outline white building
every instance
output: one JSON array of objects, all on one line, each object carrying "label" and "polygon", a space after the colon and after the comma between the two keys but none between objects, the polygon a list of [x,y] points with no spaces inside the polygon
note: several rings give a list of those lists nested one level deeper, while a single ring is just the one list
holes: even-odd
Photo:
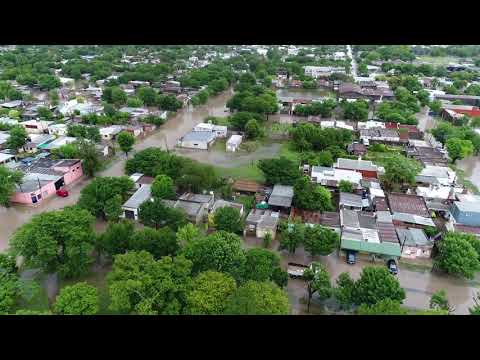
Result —
[{"label": "white building", "polygon": [[184,148],[197,149],[208,150],[209,146],[215,141],[216,137],[214,133],[210,131],[191,131],[178,141],[177,145]]},{"label": "white building", "polygon": [[215,137],[218,137],[223,138],[227,136],[227,130],[228,130],[227,126],[216,125],[208,123],[200,123],[194,127],[193,130],[195,132],[210,132],[214,133]]},{"label": "white building", "polygon": [[345,69],[342,67],[319,66],[305,66],[304,69],[305,71],[305,75],[313,77],[313,78],[317,78],[321,76],[326,76],[332,73],[345,73]]},{"label": "white building", "polygon": [[348,170],[333,168],[317,166],[312,167],[311,175],[311,179],[322,185],[328,186],[337,187],[341,180],[348,181],[353,184],[359,186],[362,178],[362,173],[351,170]]},{"label": "white building", "polygon": [[20,123],[25,129],[27,133],[32,134],[42,134],[49,131],[48,130],[49,126],[50,126],[54,123],[52,121],[36,120],[31,120]]},{"label": "white building", "polygon": [[65,124],[50,124],[52,125],[48,126],[48,130],[49,134],[60,136],[64,136],[67,134],[68,130],[68,126]]},{"label": "white building", "polygon": [[117,125],[113,125],[108,127],[102,128],[99,129],[102,139],[107,140],[113,140],[118,133],[119,133],[124,129],[120,126]]},{"label": "white building", "polygon": [[138,220],[139,213],[139,209],[142,204],[150,199],[151,199],[151,185],[146,184],[140,187],[130,198],[128,201],[123,204],[122,208],[123,212],[121,216],[123,218],[135,220]]},{"label": "white building", "polygon": [[14,163],[15,161],[15,156],[10,154],[0,153],[0,165],[5,165],[9,163]]},{"label": "white building", "polygon": [[232,135],[226,144],[226,151],[235,152],[239,147],[242,141],[243,137],[240,135]]}]

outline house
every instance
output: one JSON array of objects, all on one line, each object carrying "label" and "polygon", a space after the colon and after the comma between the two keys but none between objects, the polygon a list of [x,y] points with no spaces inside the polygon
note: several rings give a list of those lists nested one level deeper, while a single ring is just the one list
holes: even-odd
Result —
[{"label": "house", "polygon": [[276,231],[278,225],[280,213],[269,210],[261,209],[252,209],[245,220],[246,226],[244,233],[244,235],[254,234],[258,238],[264,238],[267,232],[272,235],[272,239],[275,239]]},{"label": "house", "polygon": [[30,121],[25,121],[20,123],[25,129],[27,133],[32,134],[42,134],[49,133],[49,129],[48,131],[49,126],[53,125],[53,121],[35,120],[28,120]]},{"label": "house", "polygon": [[121,112],[129,114],[132,118],[136,118],[142,116],[148,115],[149,112],[148,109],[141,108],[123,107],[119,109],[119,112]]},{"label": "house", "polygon": [[[401,141],[401,137],[399,131],[391,129],[377,128],[379,129],[360,129],[360,138],[365,144],[374,143],[393,144],[397,144]],[[364,140],[369,140],[367,141]]]},{"label": "house", "polygon": [[244,207],[243,204],[232,202],[226,201],[221,199],[217,199],[213,205],[211,212],[214,213],[219,209],[225,207],[231,207],[239,210],[240,214],[240,216],[243,216],[244,211]]},{"label": "house", "polygon": [[466,104],[474,106],[480,106],[480,96],[466,95],[460,95],[442,94],[444,95],[439,94],[435,95],[435,99],[452,101],[459,100]]},{"label": "house", "polygon": [[204,218],[207,214],[207,210],[205,204],[205,203],[192,202],[188,201],[179,200],[175,201],[167,200],[162,200],[166,205],[180,210],[185,213],[188,220],[192,223],[198,225],[203,222]]},{"label": "house", "polygon": [[340,194],[339,205],[340,209],[361,210],[367,207],[369,207],[369,199],[367,198],[362,198],[362,196],[357,194],[351,193],[340,192]]},{"label": "house", "polygon": [[476,226],[480,226],[480,202],[476,201],[454,201],[450,208],[450,214],[451,212],[453,222],[464,225],[476,227]]},{"label": "house", "polygon": [[216,136],[213,132],[207,131],[191,131],[178,141],[177,145],[184,148],[198,149],[207,150],[210,146],[215,140]]},{"label": "house", "polygon": [[130,179],[134,182],[136,190],[137,189],[138,189],[144,185],[150,185],[153,183],[154,179],[153,177],[147,176],[143,174],[139,173],[135,173],[131,175],[130,174]]},{"label": "house", "polygon": [[242,141],[242,138],[244,138],[240,135],[232,135],[226,144],[226,151],[233,152],[237,151]]},{"label": "house", "polygon": [[373,214],[352,210],[340,209],[341,231],[341,241],[340,248],[345,251],[350,251],[377,256],[387,259],[400,257],[401,253],[400,245],[392,223],[386,218],[381,218],[379,222]]},{"label": "house", "polygon": [[372,178],[378,178],[378,176],[384,174],[384,168],[376,165],[371,161],[367,161],[360,158],[356,160],[350,159],[338,158],[336,163],[334,164],[334,168],[338,169],[349,170],[355,171],[361,173],[363,177]]},{"label": "house", "polygon": [[423,197],[427,201],[441,200],[442,201],[454,199],[455,188],[451,186],[446,186],[438,184],[433,184],[428,186],[417,186],[416,191],[416,195]]},{"label": "house", "polygon": [[203,204],[206,210],[210,211],[213,206],[214,202],[214,195],[212,194],[200,194],[188,193],[184,193],[183,195],[178,198],[182,201],[189,202]]},{"label": "house", "polygon": [[81,160],[77,159],[53,160],[43,158],[34,159],[27,165],[21,165],[16,168],[24,173],[24,177],[21,184],[17,185],[16,191],[11,198],[12,202],[20,203],[30,205],[35,204],[55,194],[57,190],[66,185],[69,185],[81,178],[83,175]]},{"label": "house", "polygon": [[0,117],[0,124],[4,125],[15,126],[19,124],[19,121],[15,119],[12,119],[8,117]]},{"label": "house", "polygon": [[7,102],[0,104],[0,108],[1,107],[9,109],[13,109],[23,107],[24,103],[22,100],[16,100],[8,102]]},{"label": "house", "polygon": [[0,131],[0,150],[6,149],[8,140],[10,138],[10,134],[6,131]]},{"label": "house", "polygon": [[254,194],[260,192],[264,189],[262,185],[254,181],[248,180],[244,180],[238,179],[233,183],[232,188],[233,190],[241,193]]},{"label": "house", "polygon": [[311,172],[311,177],[312,181],[316,182],[324,186],[337,188],[341,180],[348,181],[355,185],[359,188],[362,177],[361,173],[351,170],[346,170],[327,167],[313,166]]},{"label": "house", "polygon": [[451,186],[455,184],[457,177],[455,171],[445,166],[439,166],[427,165],[422,170],[416,177],[416,182],[422,184],[435,185],[437,184],[445,186]]},{"label": "house", "polygon": [[93,113],[99,113],[103,110],[103,106],[98,105],[94,105],[90,103],[81,103],[74,99],[64,103],[58,110],[62,114],[65,116],[69,116],[73,115],[75,111],[79,112],[81,116],[86,115]]},{"label": "house", "polygon": [[317,66],[306,66],[304,67],[305,75],[310,76],[314,78],[317,78],[323,76],[328,76],[332,74],[333,73],[345,73],[345,68],[343,67],[318,66]]},{"label": "house", "polygon": [[421,147],[415,146],[413,147],[407,147],[406,151],[408,156],[412,157],[421,163],[425,166],[429,165],[446,167],[448,164],[448,156],[446,151],[442,149],[431,147]]},{"label": "house", "polygon": [[[448,114],[441,113],[441,115],[448,115],[447,117],[441,116],[448,120],[448,116],[452,116],[455,117],[455,115],[459,115],[460,119],[463,115],[466,115],[470,117],[476,117],[480,116],[480,109],[476,106],[463,105],[447,104],[443,104],[442,109],[442,110],[447,111],[449,111]],[[451,114],[451,112],[455,113],[455,114]]]},{"label": "house", "polygon": [[348,153],[357,156],[364,156],[367,152],[367,147],[363,144],[356,142],[355,143],[349,144],[347,148]]},{"label": "house", "polygon": [[142,125],[131,125],[133,126],[128,126],[123,129],[123,131],[125,131],[131,134],[136,138],[142,136],[144,133],[144,129]]},{"label": "house", "polygon": [[293,190],[293,186],[281,185],[277,184],[273,186],[273,190],[268,200],[268,205],[273,207],[287,209],[291,207],[292,202],[294,194]]},{"label": "house", "polygon": [[114,140],[117,134],[121,132],[123,129],[123,127],[117,125],[113,125],[108,127],[102,128],[100,128],[100,134],[103,140]]},{"label": "house", "polygon": [[396,230],[400,243],[402,252],[401,257],[409,259],[415,259],[420,258],[427,259],[431,258],[432,251],[433,247],[433,241],[429,240],[422,229],[412,228],[402,228],[398,227]]},{"label": "house", "polygon": [[151,199],[151,185],[146,184],[136,190],[134,194],[122,205],[123,214],[120,216],[127,219],[138,220],[139,216],[139,209],[142,204],[147,201]]},{"label": "house", "polygon": [[292,210],[291,216],[293,219],[298,218],[304,223],[308,225],[319,225],[323,226],[340,233],[340,214],[337,212],[329,212],[311,211],[300,209],[293,207]]},{"label": "house", "polygon": [[386,123],[384,122],[372,120],[367,120],[369,121],[363,121],[365,122],[360,121],[357,123],[357,127],[359,130],[364,129],[369,129],[386,128]]},{"label": "house", "polygon": [[37,145],[37,149],[39,149],[44,150],[49,152],[52,150],[60,148],[62,146],[76,142],[78,140],[74,137],[61,136],[50,142],[39,145]]},{"label": "house", "polygon": [[46,144],[56,139],[54,135],[44,134],[32,134],[29,136],[30,142],[25,143],[24,147],[23,147],[25,151],[29,153],[33,153],[37,152],[40,147],[41,146]]},{"label": "house", "polygon": [[421,196],[396,193],[389,193],[387,197],[393,220],[394,225],[398,226],[413,227],[420,227],[431,226],[435,227],[435,223],[431,220],[431,215],[426,204],[425,199]]},{"label": "house", "polygon": [[16,162],[15,157],[15,155],[3,153],[0,152],[0,165],[12,164]]},{"label": "house", "polygon": [[227,126],[216,125],[208,123],[198,123],[193,129],[194,132],[210,132],[214,133],[215,137],[223,138],[227,136]]},{"label": "house", "polygon": [[67,135],[68,129],[68,128],[67,124],[52,124],[48,126],[48,133],[52,135],[63,136]]}]

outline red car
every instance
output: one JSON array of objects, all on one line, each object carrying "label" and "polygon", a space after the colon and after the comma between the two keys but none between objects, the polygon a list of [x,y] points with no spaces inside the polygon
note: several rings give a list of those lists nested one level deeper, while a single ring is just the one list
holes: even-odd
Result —
[{"label": "red car", "polygon": [[56,194],[61,197],[68,197],[69,195],[68,191],[63,189],[60,189],[56,191]]}]

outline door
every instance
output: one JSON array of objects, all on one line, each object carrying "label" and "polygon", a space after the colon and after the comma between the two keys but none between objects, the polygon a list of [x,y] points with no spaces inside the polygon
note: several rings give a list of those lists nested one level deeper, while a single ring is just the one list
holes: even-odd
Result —
[{"label": "door", "polygon": [[128,220],[129,219],[135,220],[135,215],[134,211],[129,210],[125,210],[125,216]]},{"label": "door", "polygon": [[32,195],[31,198],[33,204],[37,203],[38,200],[37,199],[36,195]]},{"label": "door", "polygon": [[55,189],[58,190],[64,185],[64,179],[63,177],[56,182],[55,183]]}]

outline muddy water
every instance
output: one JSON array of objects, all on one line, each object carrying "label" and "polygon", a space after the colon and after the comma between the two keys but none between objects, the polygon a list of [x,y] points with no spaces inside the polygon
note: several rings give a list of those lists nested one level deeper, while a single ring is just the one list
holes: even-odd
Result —
[{"label": "muddy water", "polygon": [[[406,307],[414,309],[428,309],[430,298],[433,293],[441,289],[445,290],[451,305],[455,307],[454,314],[468,314],[468,308],[473,306],[473,296],[478,290],[478,286],[480,283],[480,275],[473,281],[468,281],[451,277],[446,275],[434,273],[427,271],[423,272],[410,270],[400,265],[398,276],[401,287],[405,289],[406,293],[406,298],[403,303]],[[285,251],[281,252],[282,258],[282,265],[286,270],[288,262],[293,262],[307,264],[313,261],[319,261],[325,265],[332,279],[332,285],[342,272],[348,272],[355,279],[359,278],[362,268],[366,266],[373,265],[371,262],[360,260],[354,265],[348,265],[343,257],[339,257],[335,253],[328,256],[311,257],[301,247],[292,255]],[[297,280],[290,280],[286,290],[291,300],[293,311],[299,314],[305,313],[306,307],[303,300],[306,292],[304,282]],[[377,261],[374,265],[384,266],[383,262]]]},{"label": "muddy water", "polygon": [[321,97],[329,96],[332,92],[327,90],[321,89],[312,89],[290,88],[284,88],[276,90],[277,97],[285,97],[301,99],[305,99],[312,100],[317,99]]},{"label": "muddy water", "polygon": [[[133,150],[138,151],[152,146],[172,149],[179,138],[192,129],[192,127],[201,122],[208,116],[226,116],[226,102],[233,94],[232,90],[229,90],[213,99],[212,97],[206,105],[195,108],[190,106],[178,112],[176,116],[172,118],[155,133],[135,145]],[[89,183],[90,179],[82,179],[73,184],[68,189],[70,193],[69,197],[65,198],[54,196],[43,201],[39,204],[35,206],[28,206],[14,205],[7,209],[0,206],[0,252],[5,251],[8,247],[8,241],[15,230],[20,226],[29,221],[31,217],[42,212],[59,209],[76,203],[79,197],[81,190]],[[100,173],[96,176],[119,176],[124,175],[125,155],[119,153],[113,164]]]},{"label": "muddy water", "polygon": [[458,168],[464,170],[465,174],[465,178],[469,180],[478,188],[480,188],[480,156],[472,156],[465,159],[457,161],[456,164]]}]

